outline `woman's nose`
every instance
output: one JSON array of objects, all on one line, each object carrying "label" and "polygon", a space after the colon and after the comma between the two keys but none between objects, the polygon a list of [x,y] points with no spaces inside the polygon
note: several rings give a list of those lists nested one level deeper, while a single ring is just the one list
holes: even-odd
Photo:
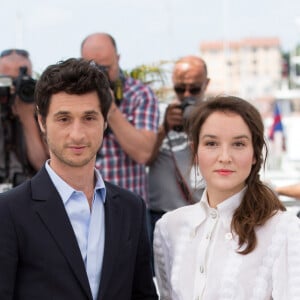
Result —
[{"label": "woman's nose", "polygon": [[219,160],[220,162],[225,163],[231,162],[232,160],[231,156],[230,151],[227,146],[223,146],[225,147],[221,147],[220,151]]}]

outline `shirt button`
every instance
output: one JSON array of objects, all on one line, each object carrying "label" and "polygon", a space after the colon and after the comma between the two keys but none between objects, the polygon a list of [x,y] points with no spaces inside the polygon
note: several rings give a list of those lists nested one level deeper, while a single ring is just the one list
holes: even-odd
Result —
[{"label": "shirt button", "polygon": [[202,266],[200,266],[199,271],[200,269],[200,273],[204,273],[204,267]]},{"label": "shirt button", "polygon": [[231,240],[233,237],[231,232],[229,232],[225,234],[225,239],[227,240]]},{"label": "shirt button", "polygon": [[211,210],[210,213],[210,215],[212,218],[213,219],[217,218],[218,214],[216,210]]},{"label": "shirt button", "polygon": [[193,239],[196,235],[196,230],[192,230],[190,233],[190,238]]}]

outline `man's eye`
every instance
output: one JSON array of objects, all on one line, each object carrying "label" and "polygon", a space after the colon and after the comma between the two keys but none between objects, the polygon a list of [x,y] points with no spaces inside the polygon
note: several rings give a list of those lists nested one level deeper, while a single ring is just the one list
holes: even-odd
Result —
[{"label": "man's eye", "polygon": [[57,120],[60,122],[67,122],[68,120],[68,118],[66,117],[62,117]]},{"label": "man's eye", "polygon": [[86,116],[86,120],[89,121],[95,120],[97,118],[94,116]]}]

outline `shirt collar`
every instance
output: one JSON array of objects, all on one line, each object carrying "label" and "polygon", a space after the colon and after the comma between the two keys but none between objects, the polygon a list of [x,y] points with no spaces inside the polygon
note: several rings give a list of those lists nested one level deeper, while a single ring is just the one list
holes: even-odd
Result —
[{"label": "shirt collar", "polygon": [[217,209],[220,213],[220,214],[224,215],[228,217],[232,217],[234,212],[239,206],[246,191],[247,187],[246,185],[241,191],[228,198],[217,205]]},{"label": "shirt collar", "polygon": [[216,210],[219,216],[225,227],[229,230],[231,226],[231,222],[233,215],[235,211],[239,206],[245,193],[247,189],[247,185],[239,192],[228,198],[219,204],[218,204],[216,209],[210,207],[208,203],[207,193],[206,189],[205,189],[199,202],[195,204],[195,209],[191,210],[190,223],[190,225],[196,229],[207,217],[212,210]]},{"label": "shirt collar", "polygon": [[[62,199],[63,203],[65,204],[74,192],[79,192],[76,190],[68,184],[51,168],[49,163],[50,159],[46,161],[45,166],[48,173],[53,183]],[[104,182],[100,173],[96,168],[95,171],[96,181],[94,191],[100,194],[100,197],[103,202],[105,202],[106,194],[106,190]]]}]

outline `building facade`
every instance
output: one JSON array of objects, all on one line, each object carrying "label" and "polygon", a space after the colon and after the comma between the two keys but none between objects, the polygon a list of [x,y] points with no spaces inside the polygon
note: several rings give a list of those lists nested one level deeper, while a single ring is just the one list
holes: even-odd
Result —
[{"label": "building facade", "polygon": [[248,38],[243,40],[225,42],[221,41],[205,41],[200,44],[200,54],[207,63],[209,74],[211,81],[209,87],[208,93],[213,94],[225,93],[247,98],[248,99],[254,99],[271,96],[280,85],[282,74],[282,58],[279,38]]},{"label": "building facade", "polygon": [[290,67],[290,76],[292,88],[300,88],[300,46],[299,44],[290,54],[290,63],[289,61]]}]

